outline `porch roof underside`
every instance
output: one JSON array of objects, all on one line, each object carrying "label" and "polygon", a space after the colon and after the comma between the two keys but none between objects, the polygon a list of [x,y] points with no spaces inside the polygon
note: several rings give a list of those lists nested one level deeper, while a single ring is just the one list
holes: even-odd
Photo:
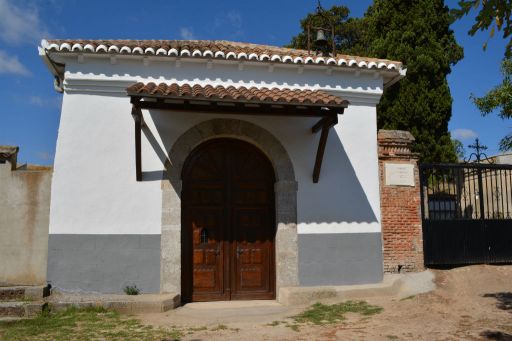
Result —
[{"label": "porch roof underside", "polygon": [[349,102],[341,98],[322,91],[314,90],[287,89],[246,87],[222,86],[179,84],[156,84],[151,82],[146,84],[140,82],[132,85],[126,89],[127,93],[131,98],[132,112],[135,122],[135,144],[136,180],[142,182],[141,140],[141,133],[144,120],[141,109],[155,109],[175,111],[202,112],[283,116],[321,117],[319,121],[311,128],[312,133],[322,132],[320,138],[312,174],[314,184],[318,182],[329,130],[338,123],[338,114],[342,114]]},{"label": "porch roof underside", "polygon": [[180,84],[175,83],[169,84],[164,83],[156,84],[152,82],[145,84],[140,82],[132,85],[126,89],[128,95],[135,106],[142,109],[159,109],[193,111],[200,112],[211,111],[215,112],[264,115],[306,116],[319,117],[332,116],[343,113],[349,102],[339,97],[317,90],[311,90],[268,88],[245,87],[201,85],[197,84]]}]

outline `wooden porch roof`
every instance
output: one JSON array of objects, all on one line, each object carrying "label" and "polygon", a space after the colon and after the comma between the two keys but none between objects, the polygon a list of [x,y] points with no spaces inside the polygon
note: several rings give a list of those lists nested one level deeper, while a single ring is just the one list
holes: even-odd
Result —
[{"label": "wooden porch roof", "polygon": [[132,114],[135,120],[136,177],[137,181],[142,181],[141,144],[141,132],[144,122],[141,109],[154,109],[185,112],[204,112],[260,115],[318,117],[322,118],[311,128],[313,133],[321,132],[313,173],[313,182],[318,182],[329,130],[338,123],[338,115],[343,113],[349,102],[341,98],[322,91],[281,88],[268,88],[224,86],[218,86],[194,84],[161,83],[157,85],[152,82],[145,84],[140,82],[132,85],[126,89],[128,95],[131,99],[132,107]]}]

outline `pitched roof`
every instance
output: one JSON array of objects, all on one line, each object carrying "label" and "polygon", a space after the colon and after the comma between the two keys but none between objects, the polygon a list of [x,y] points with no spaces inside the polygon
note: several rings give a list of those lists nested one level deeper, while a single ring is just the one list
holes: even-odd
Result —
[{"label": "pitched roof", "polygon": [[220,85],[215,87],[210,85],[203,86],[198,84],[185,84],[179,85],[176,83],[168,84],[164,83],[156,84],[152,82],[145,84],[140,82],[132,85],[126,89],[129,96],[173,98],[197,100],[210,100],[230,102],[242,102],[309,106],[335,108],[346,108],[349,102],[341,98],[322,91],[304,90],[295,89],[261,88],[252,87],[248,88],[243,86],[237,87],[231,86],[225,87]]},{"label": "pitched roof", "polygon": [[135,55],[149,55],[179,57],[187,57],[210,58],[234,60],[263,61],[294,64],[314,64],[353,67],[384,70],[400,70],[404,67],[401,62],[389,60],[338,54],[334,57],[326,56],[318,56],[311,54],[306,50],[295,49],[264,45],[217,40],[83,40],[77,39],[53,40],[42,40],[41,45],[46,50],[51,52],[74,53],[116,54]]}]

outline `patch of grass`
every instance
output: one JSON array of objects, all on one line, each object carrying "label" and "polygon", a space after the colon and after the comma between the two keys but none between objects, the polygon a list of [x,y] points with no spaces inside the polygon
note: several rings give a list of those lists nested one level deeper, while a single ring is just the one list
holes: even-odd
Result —
[{"label": "patch of grass", "polygon": [[228,326],[227,326],[223,324],[220,324],[215,327],[210,330],[214,331],[225,330],[229,329]]},{"label": "patch of grass", "polygon": [[141,292],[141,290],[135,285],[132,286],[128,285],[122,290],[128,295],[139,295]]},{"label": "patch of grass", "polygon": [[398,336],[392,335],[386,335],[386,339],[387,338],[391,340],[397,340],[398,338]]},{"label": "patch of grass", "polygon": [[400,301],[403,301],[415,298],[417,296],[413,295],[410,295],[412,296],[403,297],[405,298],[400,299]]},{"label": "patch of grass", "polygon": [[296,332],[299,332],[300,330],[300,326],[297,324],[286,324],[286,328],[287,327]]},{"label": "patch of grass", "polygon": [[274,321],[272,322],[267,324],[267,326],[277,326],[283,322],[281,321]]},{"label": "patch of grass", "polygon": [[72,307],[64,311],[56,312],[47,311],[32,319],[0,323],[0,339],[7,341],[60,341],[75,340],[79,341],[94,340],[116,341],[133,340],[180,340],[182,332],[176,329],[153,328],[142,324],[138,320],[122,318],[118,313],[96,307],[80,308]]},{"label": "patch of grass", "polygon": [[342,303],[330,305],[326,305],[321,303],[316,303],[300,314],[291,317],[296,323],[310,323],[318,325],[336,323],[345,319],[344,314],[349,312],[356,313],[367,316],[373,315],[381,312],[383,308],[371,305],[364,301],[347,301]]}]

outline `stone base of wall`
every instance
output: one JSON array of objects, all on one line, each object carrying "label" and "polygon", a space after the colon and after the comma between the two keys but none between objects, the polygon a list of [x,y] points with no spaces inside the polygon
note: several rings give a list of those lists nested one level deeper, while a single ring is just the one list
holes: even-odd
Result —
[{"label": "stone base of wall", "polygon": [[79,292],[92,292],[122,294],[125,287],[135,285],[144,293],[160,293],[160,235],[86,235],[50,234],[48,242],[48,281],[51,285],[64,291]]},{"label": "stone base of wall", "polygon": [[300,286],[350,285],[360,284],[377,283],[382,281],[383,275],[382,263],[383,264],[381,249],[381,233],[340,233],[338,234],[299,234],[299,276]]}]

